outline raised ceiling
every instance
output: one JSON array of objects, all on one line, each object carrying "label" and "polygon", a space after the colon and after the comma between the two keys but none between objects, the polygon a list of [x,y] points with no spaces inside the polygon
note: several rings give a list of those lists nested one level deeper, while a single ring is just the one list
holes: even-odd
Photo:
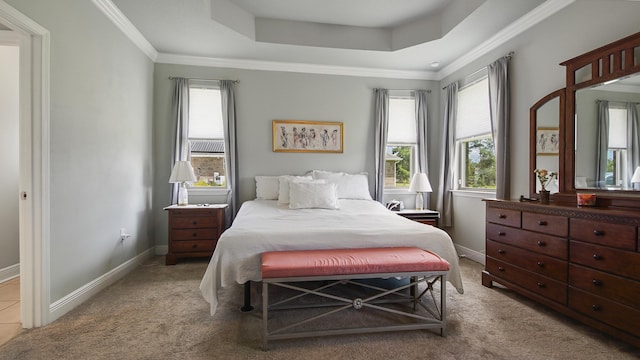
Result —
[{"label": "raised ceiling", "polygon": [[365,74],[404,78],[438,79],[462,65],[466,58],[479,55],[501,40],[507,39],[570,4],[572,0],[359,0],[93,0],[98,4],[107,2],[123,15],[158,53],[156,61],[163,62],[212,65],[262,69],[268,68],[287,71],[302,71],[361,75]]}]

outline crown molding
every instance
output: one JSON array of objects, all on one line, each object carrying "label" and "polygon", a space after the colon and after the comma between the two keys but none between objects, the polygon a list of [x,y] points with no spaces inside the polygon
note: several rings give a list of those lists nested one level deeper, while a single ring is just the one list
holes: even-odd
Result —
[{"label": "crown molding", "polygon": [[386,69],[324,65],[250,60],[202,57],[190,56],[174,54],[160,53],[157,58],[157,63],[213,67],[244,69],[251,70],[278,71],[329,75],[369,77],[423,80],[436,80],[436,73],[428,71],[417,71]]},{"label": "crown molding", "polygon": [[119,9],[111,0],[93,0],[91,1],[124,33],[142,52],[154,62],[155,62],[158,56],[158,52],[153,46]]},{"label": "crown molding", "polygon": [[493,50],[503,44],[519,35],[528,29],[575,2],[577,0],[548,0],[505,28],[489,39],[459,58],[454,61],[448,66],[444,68],[437,73],[437,79],[441,80],[459,70],[473,61]]}]

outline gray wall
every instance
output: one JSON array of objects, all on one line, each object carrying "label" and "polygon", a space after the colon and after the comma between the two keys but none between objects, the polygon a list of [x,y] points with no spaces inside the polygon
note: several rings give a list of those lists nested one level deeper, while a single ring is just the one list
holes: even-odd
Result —
[{"label": "gray wall", "polygon": [[[629,1],[577,1],[544,21],[536,25],[497,49],[485,55],[442,81],[443,86],[460,79],[511,51],[516,52],[510,63],[512,100],[511,117],[511,197],[516,200],[520,195],[528,195],[529,177],[529,108],[543,96],[565,86],[565,69],[560,63],[588,51],[637,32],[640,13],[640,3]],[[484,254],[484,205],[479,198],[457,197],[454,206],[454,227],[451,231],[452,236],[457,244]],[[469,216],[472,212],[475,216]]]},{"label": "gray wall", "polygon": [[[51,215],[50,258],[51,302],[58,300],[153,246],[153,230],[151,224],[153,162],[152,157],[152,113],[153,63],[89,1],[8,0],[9,4],[50,31],[51,37],[50,187]],[[133,236],[121,244],[119,238],[120,228],[125,228]]]},{"label": "gray wall", "polygon": [[[432,90],[429,100],[431,118],[438,115],[438,82],[321,75],[282,72],[256,71],[161,64],[155,64],[155,128],[154,132],[156,163],[154,194],[156,201],[156,242],[160,245],[166,245],[166,215],[161,209],[168,204],[171,147],[173,143],[170,111],[171,107],[172,82],[167,77],[178,76],[190,78],[229,79],[241,81],[236,86],[237,126],[240,187],[240,197],[242,201],[255,198],[255,175],[301,174],[314,169],[354,172],[367,171],[370,175],[371,190],[373,185],[374,160],[373,88],[380,87],[395,89],[411,89],[420,88]],[[276,153],[272,151],[272,123],[274,119],[337,121],[344,123],[344,154],[295,153]]]},{"label": "gray wall", "polygon": [[[18,81],[19,55],[17,46],[3,46],[0,38],[0,169],[2,169],[2,176],[0,176],[0,223],[0,270],[19,263],[18,189],[19,175],[19,160],[18,155],[19,141],[19,116],[18,95],[19,85]],[[0,276],[0,281],[4,280]]]}]

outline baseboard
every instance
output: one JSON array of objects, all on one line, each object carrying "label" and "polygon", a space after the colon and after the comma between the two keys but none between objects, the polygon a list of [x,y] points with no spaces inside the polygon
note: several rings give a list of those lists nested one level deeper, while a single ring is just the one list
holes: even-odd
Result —
[{"label": "baseboard", "polygon": [[485,254],[456,244],[455,243],[455,247],[460,257],[464,257],[476,262],[481,263],[479,264],[485,265]]},{"label": "baseboard", "polygon": [[149,249],[85,285],[69,294],[63,298],[51,304],[50,307],[49,321],[52,322],[56,320],[91,297],[115,282],[134,269],[141,263],[146,260],[156,255],[153,247]]},{"label": "baseboard", "polygon": [[20,264],[16,264],[2,269],[0,269],[0,283],[14,278],[19,276],[20,274]]}]

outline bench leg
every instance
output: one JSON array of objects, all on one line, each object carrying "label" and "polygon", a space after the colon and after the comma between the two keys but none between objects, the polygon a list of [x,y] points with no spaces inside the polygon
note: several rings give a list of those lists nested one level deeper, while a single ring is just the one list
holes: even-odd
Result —
[{"label": "bench leg", "polygon": [[269,303],[268,296],[268,283],[263,281],[262,298],[263,302],[262,303],[263,327],[263,337],[262,335],[263,340],[262,347],[263,351],[268,350],[268,312],[269,306],[268,301]]},{"label": "bench leg", "polygon": [[242,313],[243,312],[248,312],[253,310],[254,309],[252,305],[251,304],[251,281],[248,281],[244,283],[244,304],[241,308]]}]

